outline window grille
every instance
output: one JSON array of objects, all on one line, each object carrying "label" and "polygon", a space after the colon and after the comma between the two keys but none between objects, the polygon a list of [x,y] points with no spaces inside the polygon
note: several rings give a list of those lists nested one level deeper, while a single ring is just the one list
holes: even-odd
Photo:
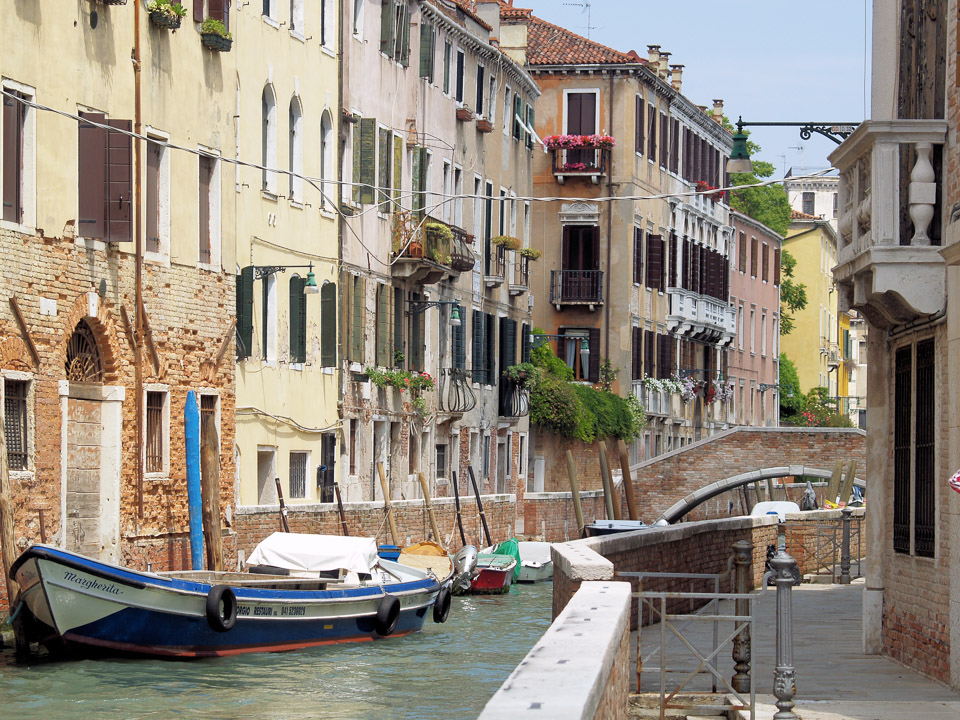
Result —
[{"label": "window grille", "polygon": [[165,392],[148,392],[146,406],[146,445],[145,472],[163,472],[163,409]]},{"label": "window grille", "polygon": [[304,452],[291,452],[289,464],[289,490],[291,498],[306,498],[306,483],[308,454]]},{"label": "window grille", "polygon": [[4,430],[6,441],[9,470],[28,470],[27,403],[28,381],[4,380]]}]

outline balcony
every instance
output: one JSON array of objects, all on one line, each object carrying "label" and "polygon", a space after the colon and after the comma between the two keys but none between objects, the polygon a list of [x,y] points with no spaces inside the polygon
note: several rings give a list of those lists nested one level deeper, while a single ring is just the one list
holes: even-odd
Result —
[{"label": "balcony", "polygon": [[513,275],[509,284],[509,291],[512,296],[519,295],[529,290],[529,259],[525,257],[519,256],[513,266]]},{"label": "balcony", "polygon": [[834,369],[840,366],[841,359],[840,351],[838,344],[834,342],[829,342],[826,348],[826,351],[828,367]]},{"label": "balcony", "polygon": [[668,329],[685,338],[724,345],[731,342],[736,334],[736,312],[733,306],[726,302],[691,291],[671,286],[668,290],[670,301],[670,310],[667,320]]},{"label": "balcony", "polygon": [[603,271],[595,270],[552,270],[551,274],[550,293],[550,302],[558,310],[565,305],[587,305],[591,311],[603,304]]},{"label": "balcony", "polygon": [[440,381],[438,391],[438,400],[441,411],[450,414],[461,415],[473,409],[477,403],[477,398],[472,388],[471,375],[468,370],[461,368],[443,368],[440,373]]},{"label": "balcony", "polygon": [[522,383],[505,376],[501,376],[499,386],[499,417],[507,419],[517,419],[529,415],[530,404],[529,399],[529,391]]},{"label": "balcony", "polygon": [[939,149],[945,143],[947,128],[946,120],[905,120],[886,121],[870,120],[863,123],[829,158],[840,172],[838,265],[834,269],[834,279],[838,285],[840,310],[858,309],[875,327],[887,329],[937,313],[945,307],[945,263],[938,246],[940,231],[945,226],[940,198],[943,194],[942,172]]},{"label": "balcony", "polygon": [[505,280],[506,270],[506,248],[502,246],[493,246],[491,250],[489,273],[484,275],[484,280],[486,288],[493,288],[501,286]]},{"label": "balcony", "polygon": [[422,224],[415,214],[405,211],[394,213],[393,242],[395,260],[392,266],[392,275],[425,285],[437,283],[447,275],[457,276],[461,273],[472,270],[475,260],[466,231],[429,216]]},{"label": "balcony", "polygon": [[564,184],[567,178],[577,179],[582,178],[591,180],[595,184],[599,184],[602,178],[606,176],[609,170],[610,158],[610,148],[563,148],[555,147],[550,149],[552,157],[552,171],[559,184]]}]

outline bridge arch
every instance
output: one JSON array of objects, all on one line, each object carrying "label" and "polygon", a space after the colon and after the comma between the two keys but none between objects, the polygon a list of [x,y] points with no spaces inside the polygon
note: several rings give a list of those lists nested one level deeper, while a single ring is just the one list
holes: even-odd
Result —
[{"label": "bridge arch", "polygon": [[[828,479],[832,476],[832,471],[801,465],[790,465],[757,469],[741,473],[706,485],[689,494],[662,513],[657,521],[675,522],[702,503],[730,490],[762,480],[789,476]],[[855,476],[854,485],[865,489],[865,480]]]}]

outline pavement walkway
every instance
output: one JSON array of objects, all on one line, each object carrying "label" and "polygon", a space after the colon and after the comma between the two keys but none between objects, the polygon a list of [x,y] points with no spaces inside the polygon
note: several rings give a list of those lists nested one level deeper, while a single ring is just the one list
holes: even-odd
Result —
[{"label": "pavement walkway", "polygon": [[[794,660],[797,690],[795,712],[804,720],[891,720],[895,719],[960,720],[960,694],[885,657],[861,654],[861,609],[863,584],[861,579],[848,586],[803,584],[793,590]],[[776,602],[774,588],[769,588],[758,602],[755,649],[752,671],[760,707],[756,718],[770,718],[776,710],[772,690],[776,650],[775,627]],[[699,621],[690,625],[684,635],[703,652],[712,648],[712,623]],[[692,655],[675,637],[668,645],[669,666],[696,667]],[[643,651],[645,656],[660,644],[659,624],[643,628]],[[729,644],[719,653],[721,674],[728,679],[734,674]],[[659,692],[659,675],[645,672],[641,682],[643,692]],[[635,690],[635,671],[636,633],[632,635],[631,691]],[[698,677],[688,690],[710,690],[709,677]],[[720,640],[733,631],[732,622],[721,623]],[[730,613],[732,609],[721,604],[720,614]],[[679,681],[682,674],[668,676]]]}]

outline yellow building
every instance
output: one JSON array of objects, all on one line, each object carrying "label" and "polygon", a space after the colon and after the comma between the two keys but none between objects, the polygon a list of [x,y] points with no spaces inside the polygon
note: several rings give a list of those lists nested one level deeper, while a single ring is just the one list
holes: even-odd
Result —
[{"label": "yellow building", "polygon": [[236,77],[222,80],[236,87],[236,128],[238,157],[257,166],[237,169],[236,255],[238,272],[237,450],[238,502],[241,506],[276,503],[275,478],[279,477],[284,498],[292,504],[331,501],[337,452],[338,407],[337,330],[338,222],[335,210],[339,105],[337,44],[339,38],[337,3],[269,2],[238,5],[232,29],[238,48]]},{"label": "yellow building", "polygon": [[[837,294],[833,285],[832,270],[837,261],[837,236],[829,221],[794,211],[783,247],[796,261],[793,277],[794,282],[806,286],[807,305],[804,309],[793,313],[794,330],[781,338],[781,350],[796,366],[802,392],[807,392],[816,387],[828,387],[830,396],[838,396],[838,377],[841,364],[841,353],[838,339],[839,335]],[[849,317],[846,327],[849,331]]]}]

